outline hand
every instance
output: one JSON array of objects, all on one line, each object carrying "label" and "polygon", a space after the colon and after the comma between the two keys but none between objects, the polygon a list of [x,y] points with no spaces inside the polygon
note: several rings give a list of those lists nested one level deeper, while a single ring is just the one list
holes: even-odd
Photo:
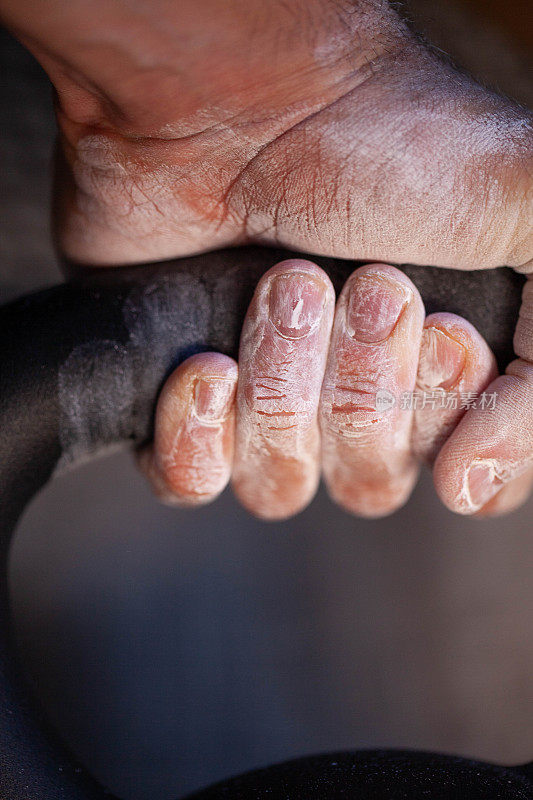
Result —
[{"label": "hand", "polygon": [[[449,506],[463,513],[505,513],[526,499],[533,479],[533,470],[526,469],[488,502],[477,500],[479,473],[458,474],[461,466],[448,455],[464,442],[468,416],[459,400],[469,396],[478,398],[480,423],[489,431],[498,418],[500,402],[506,402],[504,386],[493,398],[482,394],[497,374],[496,361],[484,340],[465,319],[441,312],[425,317],[423,303],[414,284],[400,271],[386,264],[373,264],[358,268],[347,281],[335,308],[334,292],[326,273],[307,260],[289,260],[276,265],[260,280],[243,326],[238,366],[231,358],[213,352],[190,357],[169,377],[158,402],[154,445],[144,450],[139,459],[157,494],[168,502],[194,506],[211,501],[226,487],[231,475],[236,495],[251,512],[266,519],[283,519],[303,509],[315,494],[321,470],[332,499],[355,514],[373,518],[388,514],[406,502],[416,481],[419,461],[433,465],[436,490]],[[501,440],[497,456],[502,459],[511,458],[506,440]],[[379,407],[379,398],[395,402]]]},{"label": "hand", "polygon": [[159,0],[68,2],[61,0],[0,0],[0,15],[43,64],[56,88],[61,157],[57,206],[57,234],[62,251],[71,259],[89,264],[131,263],[170,258],[251,240],[340,257],[476,269],[504,265],[531,271],[533,258],[532,199],[533,130],[531,113],[482,87],[420,41],[385,0],[271,0],[267,8],[262,0],[180,0],[170,3]]},{"label": "hand", "polygon": [[[380,0],[292,0],[265,4],[260,0],[154,1],[67,3],[62,0],[0,0],[1,17],[42,62],[55,85],[60,136],[56,224],[58,243],[67,257],[82,263],[128,263],[174,257],[224,245],[252,241],[349,258],[473,268],[510,265],[529,275],[533,268],[533,134],[531,113],[475,83],[418,40],[390,5]],[[499,487],[527,471],[533,460],[533,282],[529,279],[515,337],[516,359],[490,389],[500,393],[501,401],[489,425],[486,416],[470,411],[446,446],[435,468],[446,504],[463,512],[481,507]],[[472,477],[472,494],[465,491],[466,474]]]}]

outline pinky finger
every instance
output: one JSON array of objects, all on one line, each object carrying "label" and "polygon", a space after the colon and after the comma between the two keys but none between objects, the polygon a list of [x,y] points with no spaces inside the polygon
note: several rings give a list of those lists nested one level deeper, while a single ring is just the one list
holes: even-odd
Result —
[{"label": "pinky finger", "polygon": [[177,368],[168,379],[161,392],[156,411],[154,443],[141,451],[138,458],[139,466],[148,479],[155,493],[163,502],[186,506],[195,506],[210,502],[224,490],[230,479],[233,459],[235,416],[235,397],[238,369],[235,360],[217,353],[205,353],[190,357]]}]

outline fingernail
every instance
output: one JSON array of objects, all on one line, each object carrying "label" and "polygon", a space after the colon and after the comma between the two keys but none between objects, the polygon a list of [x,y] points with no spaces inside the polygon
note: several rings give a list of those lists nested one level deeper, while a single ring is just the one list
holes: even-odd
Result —
[{"label": "fingernail", "polygon": [[269,318],[276,329],[284,338],[297,339],[307,336],[317,326],[323,313],[326,291],[326,286],[320,281],[312,277],[298,273],[286,273],[273,278],[270,288],[269,307]]},{"label": "fingernail", "polygon": [[196,416],[201,422],[211,423],[221,421],[227,416],[231,408],[235,390],[235,382],[230,380],[213,377],[208,379],[199,379],[195,385],[194,394],[194,408]]},{"label": "fingernail", "polygon": [[432,327],[423,329],[420,352],[417,381],[418,386],[423,389],[443,388],[448,389],[457,382],[464,369],[466,361],[466,351],[462,345],[439,329]]},{"label": "fingernail", "polygon": [[467,483],[470,500],[475,508],[479,508],[489,501],[502,482],[498,479],[492,466],[482,463],[473,463],[469,468],[467,474]]},{"label": "fingernail", "polygon": [[352,337],[363,343],[379,343],[389,337],[398,321],[406,304],[411,296],[410,289],[390,278],[386,278],[373,274],[368,274],[355,278],[352,284],[348,303],[347,316],[347,322],[348,330]]}]

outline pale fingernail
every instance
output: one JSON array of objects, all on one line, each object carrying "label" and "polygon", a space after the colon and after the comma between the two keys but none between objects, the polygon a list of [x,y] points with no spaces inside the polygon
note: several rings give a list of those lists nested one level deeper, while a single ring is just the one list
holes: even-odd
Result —
[{"label": "pale fingernail", "polygon": [[411,296],[410,289],[390,278],[384,278],[378,275],[368,274],[355,278],[352,283],[347,312],[347,322],[348,330],[352,337],[363,343],[378,343],[385,340],[390,336]]},{"label": "pale fingernail", "polygon": [[219,422],[225,419],[230,412],[235,392],[235,381],[214,377],[206,379],[199,379],[196,383],[194,390],[194,409],[196,417],[202,422],[209,423]]},{"label": "pale fingernail", "polygon": [[488,502],[502,483],[496,476],[494,468],[489,465],[481,463],[473,463],[469,468],[467,474],[467,482],[470,499],[474,508],[479,508]]},{"label": "pale fingernail", "polygon": [[286,273],[275,277],[272,281],[270,288],[269,307],[269,318],[276,329],[284,338],[297,339],[307,336],[318,324],[323,312],[326,294],[326,285],[313,277],[297,273]]},{"label": "pale fingernail", "polygon": [[417,381],[418,386],[423,389],[441,388],[447,389],[456,383],[464,369],[466,361],[466,351],[462,345],[439,329],[432,327],[423,329],[420,352]]}]

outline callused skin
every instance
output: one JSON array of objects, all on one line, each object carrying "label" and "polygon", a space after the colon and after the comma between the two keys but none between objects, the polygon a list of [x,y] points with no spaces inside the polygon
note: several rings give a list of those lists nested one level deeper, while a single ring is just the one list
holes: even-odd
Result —
[{"label": "callused skin", "polygon": [[311,252],[351,258],[427,264],[473,269],[502,265],[524,268],[533,260],[533,235],[531,225],[533,135],[531,114],[485,89],[421,43],[385,0],[273,0],[266,5],[260,0],[181,0],[177,4],[156,0],[78,3],[0,0],[0,15],[42,61],[55,86],[63,165],[57,227],[59,243],[66,256],[83,263],[128,263],[174,257],[242,241],[276,243]]},{"label": "callused skin", "polygon": [[265,518],[290,516],[306,506],[315,494],[320,474],[320,438],[318,414],[321,386],[324,374],[335,304],[334,290],[325,273],[309,261],[295,260],[283,262],[272,268],[259,283],[245,320],[241,336],[235,459],[233,470],[233,487],[241,502],[254,513]]},{"label": "callused skin", "polygon": [[[162,0],[67,2],[62,0],[0,0],[0,14],[5,22],[37,56],[55,84],[60,135],[56,211],[56,238],[65,256],[82,264],[125,264],[174,257],[226,245],[252,241],[345,258],[473,269],[508,265],[530,275],[533,268],[533,126],[531,113],[477,84],[419,41],[385,0],[222,0],[166,2]],[[487,427],[470,411],[447,442],[435,465],[437,489],[447,506],[462,513],[478,513],[501,487],[527,474],[533,460],[533,329],[533,295],[529,278],[515,338],[516,360],[493,386],[504,398]]]},{"label": "callused skin", "polygon": [[[533,475],[527,468],[528,443],[524,439],[515,464],[519,473],[491,503],[465,505],[463,487],[469,462],[442,471],[451,445],[472,413],[460,402],[451,408],[440,399],[481,395],[497,374],[495,358],[478,332],[465,319],[442,312],[424,318],[424,307],[415,286],[401,271],[385,263],[359,267],[345,284],[333,316],[334,294],[326,274],[311,262],[295,259],[277,264],[261,278],[244,323],[239,356],[240,369],[236,396],[231,393],[238,374],[234,361],[214,352],[191,357],[168,379],[157,407],[155,444],[141,454],[141,464],[159,497],[168,502],[193,506],[214,500],[232,477],[234,492],[248,510],[265,520],[285,519],[303,509],[313,498],[321,472],[333,500],[357,516],[378,517],[391,513],[407,501],[416,481],[420,461],[432,465],[437,457],[434,485],[444,499],[452,479],[459,479],[457,498],[462,513],[504,514],[526,499]],[[224,414],[218,409],[207,418],[197,415],[198,397],[194,385],[225,386],[213,395],[223,400]],[[496,396],[496,410],[480,412],[480,424],[492,425],[500,403],[507,400]],[[394,405],[379,407],[379,395],[394,399]],[[469,437],[459,439],[462,452],[468,452]],[[401,402],[417,395],[419,402]]]},{"label": "callused skin", "polygon": [[[322,456],[324,475],[331,496],[347,509],[365,516],[382,516],[402,505],[410,494],[417,476],[417,465],[411,451],[411,436],[413,409],[401,407],[400,396],[414,391],[424,316],[424,306],[415,285],[398,270],[385,264],[376,264],[358,269],[347,282],[339,298],[321,397]],[[390,394],[395,401],[393,408],[379,409],[378,392]]]}]

